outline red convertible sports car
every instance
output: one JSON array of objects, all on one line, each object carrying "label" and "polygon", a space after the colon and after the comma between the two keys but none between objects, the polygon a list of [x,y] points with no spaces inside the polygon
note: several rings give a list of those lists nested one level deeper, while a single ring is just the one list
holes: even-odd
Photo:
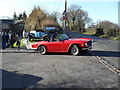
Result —
[{"label": "red convertible sports car", "polygon": [[48,52],[68,52],[73,55],[77,55],[83,51],[81,50],[88,50],[92,49],[92,39],[88,38],[70,38],[65,34],[57,34],[55,35],[50,37],[49,41],[41,41],[33,43],[31,43],[30,48],[35,50],[39,51],[39,53],[43,55],[47,53]]}]

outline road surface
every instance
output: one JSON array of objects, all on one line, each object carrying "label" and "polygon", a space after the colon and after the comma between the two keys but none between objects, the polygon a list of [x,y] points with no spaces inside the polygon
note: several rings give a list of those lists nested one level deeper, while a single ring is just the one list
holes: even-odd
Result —
[{"label": "road surface", "polygon": [[[46,55],[41,55],[37,52],[32,50],[20,49],[22,50],[18,51],[15,49],[8,49],[6,50],[2,50],[2,69],[1,67],[2,75],[2,79],[3,88],[20,88],[24,89],[29,88],[118,88],[118,74],[112,71],[100,62],[90,54],[88,53],[84,53],[78,56],[73,56],[66,53],[50,53]],[[117,67],[118,62],[117,61],[118,56],[114,53],[117,52],[117,47],[115,50],[111,43],[110,44],[106,44],[106,42],[117,42],[109,40],[105,42],[103,40],[95,39],[94,38],[95,42],[94,43],[93,52],[109,61],[109,62]],[[112,53],[111,56],[107,53]],[[107,47],[109,48],[107,49],[103,49]],[[102,53],[106,53],[103,56]],[[115,61],[111,60],[114,58]],[[113,43],[113,44],[117,45],[114,43]]]},{"label": "road surface", "polygon": [[81,34],[72,32],[69,32],[68,35],[74,37],[79,37],[92,38],[94,41],[92,52],[96,54],[98,56],[102,58],[112,65],[118,69],[120,69],[119,64],[118,66],[119,61],[118,61],[120,54],[119,49],[120,51],[119,45],[119,41],[112,40],[110,39],[97,37],[88,35]]}]

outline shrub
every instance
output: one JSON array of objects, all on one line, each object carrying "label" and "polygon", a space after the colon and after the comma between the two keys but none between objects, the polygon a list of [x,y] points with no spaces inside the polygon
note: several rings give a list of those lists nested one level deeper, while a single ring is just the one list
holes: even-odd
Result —
[{"label": "shrub", "polygon": [[105,38],[109,38],[109,36],[107,35],[102,35],[99,37]]}]

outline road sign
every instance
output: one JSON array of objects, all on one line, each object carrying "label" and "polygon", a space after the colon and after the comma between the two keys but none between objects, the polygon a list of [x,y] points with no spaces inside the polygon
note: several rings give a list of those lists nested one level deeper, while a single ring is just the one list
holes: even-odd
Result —
[{"label": "road sign", "polygon": [[67,16],[63,16],[63,20],[68,20],[68,17]]},{"label": "road sign", "polygon": [[67,15],[67,13],[65,9],[64,12],[63,11],[62,15]]}]

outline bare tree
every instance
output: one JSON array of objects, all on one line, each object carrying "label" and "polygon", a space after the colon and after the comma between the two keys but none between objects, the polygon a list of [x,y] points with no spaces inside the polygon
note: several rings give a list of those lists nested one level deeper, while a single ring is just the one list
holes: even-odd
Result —
[{"label": "bare tree", "polygon": [[58,12],[54,12],[50,14],[51,18],[52,19],[56,22],[58,22],[58,19],[60,14]]},{"label": "bare tree", "polygon": [[88,22],[89,24],[90,18],[88,17],[88,13],[81,9],[81,7],[76,5],[73,5],[69,7],[67,13],[68,11],[68,20],[67,21],[68,27],[74,31],[80,32],[84,32],[85,26]]}]

